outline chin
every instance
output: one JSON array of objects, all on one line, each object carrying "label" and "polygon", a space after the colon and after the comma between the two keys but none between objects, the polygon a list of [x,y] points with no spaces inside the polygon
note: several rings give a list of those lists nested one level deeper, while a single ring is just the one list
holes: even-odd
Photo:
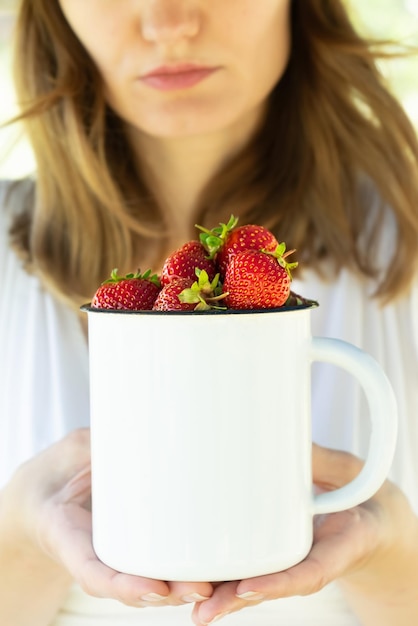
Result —
[{"label": "chin", "polygon": [[225,128],[221,125],[219,126],[212,124],[201,124],[191,123],[179,124],[168,123],[155,126],[142,127],[140,130],[150,136],[171,139],[176,139],[206,135],[222,131]]},{"label": "chin", "polygon": [[200,99],[194,98],[193,100],[173,101],[160,106],[155,106],[148,110],[143,109],[141,113],[137,110],[130,115],[130,124],[148,135],[163,138],[173,138],[190,137],[215,133],[224,130],[234,125],[243,115],[242,106],[234,106],[230,100],[227,106],[218,99]]}]

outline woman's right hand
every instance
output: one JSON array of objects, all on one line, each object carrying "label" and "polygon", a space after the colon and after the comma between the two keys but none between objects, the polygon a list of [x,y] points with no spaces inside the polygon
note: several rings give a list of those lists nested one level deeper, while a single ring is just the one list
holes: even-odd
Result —
[{"label": "woman's right hand", "polygon": [[69,574],[68,579],[76,581],[88,595],[117,599],[125,604],[137,607],[172,604],[176,605],[203,600],[211,596],[213,589],[210,583],[167,582],[120,573],[104,565],[97,557],[93,549],[90,503],[91,489],[89,429],[81,429],[73,432],[20,467],[2,493],[0,523],[2,533],[7,532],[11,541],[18,541],[32,559],[41,563],[50,562],[52,567],[58,567]]}]

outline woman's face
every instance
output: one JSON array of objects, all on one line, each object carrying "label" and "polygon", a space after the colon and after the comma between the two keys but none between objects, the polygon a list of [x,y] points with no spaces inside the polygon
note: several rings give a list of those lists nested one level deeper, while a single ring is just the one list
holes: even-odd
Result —
[{"label": "woman's face", "polygon": [[266,98],[285,70],[290,50],[290,0],[58,0],[63,12],[72,29],[91,57],[102,77],[107,101],[113,110],[130,125],[152,136],[175,137],[213,132],[261,115]]}]

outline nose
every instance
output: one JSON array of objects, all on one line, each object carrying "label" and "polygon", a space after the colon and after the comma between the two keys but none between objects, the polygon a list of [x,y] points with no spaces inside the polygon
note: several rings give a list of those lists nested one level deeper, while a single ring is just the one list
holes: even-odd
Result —
[{"label": "nose", "polygon": [[152,43],[169,43],[184,39],[189,39],[194,37],[198,34],[200,26],[200,19],[198,10],[196,0],[149,0],[145,5],[142,16],[142,35],[145,41]]}]

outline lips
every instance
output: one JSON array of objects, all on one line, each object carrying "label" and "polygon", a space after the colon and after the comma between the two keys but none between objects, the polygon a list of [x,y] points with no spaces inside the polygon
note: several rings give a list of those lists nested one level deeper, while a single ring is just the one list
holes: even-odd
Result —
[{"label": "lips", "polygon": [[146,74],[141,76],[140,79],[144,84],[152,88],[163,91],[168,91],[185,89],[193,87],[207,78],[217,71],[218,67],[210,67],[191,64],[183,64],[181,65],[171,65],[159,67]]}]

